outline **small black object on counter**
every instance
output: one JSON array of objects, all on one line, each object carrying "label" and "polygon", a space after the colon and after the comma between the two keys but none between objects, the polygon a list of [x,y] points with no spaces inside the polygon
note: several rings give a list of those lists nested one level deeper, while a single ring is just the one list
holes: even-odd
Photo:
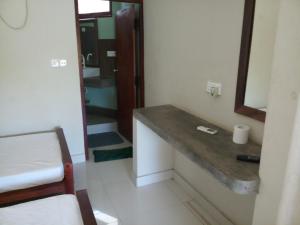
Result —
[{"label": "small black object on counter", "polygon": [[237,155],[237,160],[240,161],[254,163],[258,163],[256,164],[260,163],[260,156],[250,155]]}]

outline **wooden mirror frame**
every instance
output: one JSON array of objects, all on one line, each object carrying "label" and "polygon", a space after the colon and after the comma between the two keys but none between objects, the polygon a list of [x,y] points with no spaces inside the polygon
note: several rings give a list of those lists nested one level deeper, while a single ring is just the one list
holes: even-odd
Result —
[{"label": "wooden mirror frame", "polygon": [[252,118],[265,123],[266,112],[250,107],[244,105],[246,92],[249,64],[251,49],[253,29],[255,10],[255,0],[245,0],[243,25],[242,34],[240,53],[239,66],[237,84],[236,91],[235,108],[235,112]]}]

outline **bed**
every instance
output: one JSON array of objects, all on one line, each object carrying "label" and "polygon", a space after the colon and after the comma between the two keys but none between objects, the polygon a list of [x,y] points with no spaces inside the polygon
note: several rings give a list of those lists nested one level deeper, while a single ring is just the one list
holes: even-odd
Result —
[{"label": "bed", "polygon": [[56,128],[55,130],[42,132],[0,137],[0,206],[5,206],[19,202],[61,194],[74,194],[73,169],[72,162],[68,148],[62,128]]},{"label": "bed", "polygon": [[97,225],[87,194],[85,190],[76,193],[76,196],[71,194],[59,195],[37,200],[32,201],[11,206],[3,208],[0,208],[0,224],[19,225],[19,224],[26,225],[40,224],[47,225]]}]

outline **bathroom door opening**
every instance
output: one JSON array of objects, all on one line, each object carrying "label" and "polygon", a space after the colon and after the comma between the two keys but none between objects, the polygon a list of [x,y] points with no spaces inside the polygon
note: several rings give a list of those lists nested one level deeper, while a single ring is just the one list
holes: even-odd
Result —
[{"label": "bathroom door opening", "polygon": [[[78,53],[80,76],[84,137],[86,158],[89,159],[89,147],[91,144],[90,136],[96,133],[106,133],[110,129],[114,130],[130,142],[132,141],[132,116],[134,108],[144,107],[144,55],[143,12],[143,4],[142,0],[123,0],[109,1],[109,10],[100,13],[94,13],[89,16],[79,14],[78,4],[80,0],[75,0],[76,29],[77,33]],[[96,37],[89,37],[88,34],[96,35]],[[88,43],[81,43],[84,41]]]}]

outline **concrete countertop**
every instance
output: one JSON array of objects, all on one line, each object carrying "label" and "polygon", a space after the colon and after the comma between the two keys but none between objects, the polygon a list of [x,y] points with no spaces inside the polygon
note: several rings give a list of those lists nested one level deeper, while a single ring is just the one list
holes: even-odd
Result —
[{"label": "concrete countertop", "polygon": [[[161,106],[151,107],[134,110],[134,117],[152,130],[167,142],[191,160],[210,173],[219,181],[233,191],[240,194],[244,194],[257,193],[259,186],[259,165],[245,162],[236,161],[236,155],[241,154],[247,154],[260,155],[261,150],[261,146],[251,142],[245,145],[237,145],[232,142],[232,133],[225,130],[197,117],[190,114],[171,105],[165,105]],[[196,130],[199,125],[217,129],[218,133],[214,135],[207,134]]]}]

